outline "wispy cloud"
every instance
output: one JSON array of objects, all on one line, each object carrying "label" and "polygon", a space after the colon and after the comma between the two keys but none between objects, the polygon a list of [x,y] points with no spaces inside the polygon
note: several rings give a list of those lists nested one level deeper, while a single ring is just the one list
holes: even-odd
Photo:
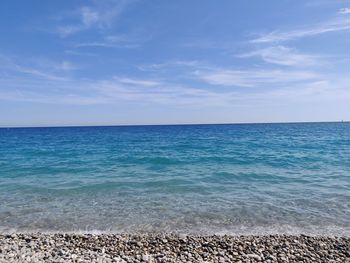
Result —
[{"label": "wispy cloud", "polygon": [[73,48],[97,47],[108,48],[136,48],[140,47],[140,43],[148,40],[146,39],[139,39],[131,36],[119,35],[121,36],[109,35],[98,41],[84,42],[78,43],[73,46]]},{"label": "wispy cloud", "polygon": [[[115,76],[104,80],[82,79],[64,76],[66,71],[74,70],[74,65],[69,62],[65,61],[61,63],[49,63],[51,66],[46,69],[24,66],[12,60],[7,57],[1,56],[0,66],[2,77],[0,80],[0,100],[19,101],[42,103],[69,104],[85,105],[96,104],[105,104],[114,103],[120,101],[135,101],[143,103],[174,104],[180,104],[178,105],[197,103],[204,101],[207,103],[224,103],[226,97],[216,92],[212,92],[179,84],[174,83],[154,77],[142,78],[127,76]],[[48,62],[40,62],[48,66]],[[63,74],[56,74],[59,72]]]},{"label": "wispy cloud", "polygon": [[58,76],[54,74],[44,71],[38,69],[25,67],[17,65],[16,64],[15,68],[18,72],[28,74],[37,77],[50,80],[55,80],[59,81],[62,80],[66,80],[66,78],[61,76]]},{"label": "wispy cloud", "polygon": [[[110,79],[98,80],[86,80],[48,81],[33,82],[27,79],[21,83],[18,78],[7,81],[3,78],[0,79],[0,100],[63,105],[83,105],[114,104],[125,101],[145,105],[156,105],[186,107],[207,107],[232,109],[236,108],[241,110],[262,108],[261,110],[268,109],[266,113],[286,104],[298,106],[292,110],[297,112],[301,106],[310,110],[310,103],[314,105],[333,102],[345,105],[350,98],[350,92],[348,88],[350,80],[346,79],[312,80],[300,83],[290,82],[285,84],[283,88],[269,89],[258,89],[254,92],[241,92],[236,89],[205,89],[187,85],[180,85],[166,81],[161,82],[150,78],[116,77]],[[8,89],[4,89],[7,84]]]},{"label": "wispy cloud", "polygon": [[79,67],[69,61],[56,62],[41,58],[33,59],[26,63],[19,63],[14,59],[10,57],[6,56],[0,56],[0,68],[2,68],[4,72],[10,72],[10,76],[12,72],[19,74],[23,74],[30,77],[49,80],[58,81],[64,81],[68,79],[65,75],[70,72],[79,69]]},{"label": "wispy cloud", "polygon": [[220,94],[220,92],[214,92],[198,88],[171,83],[165,81],[161,82],[156,80],[152,80],[125,78],[116,77],[110,80],[101,80],[89,86],[105,97],[108,104],[109,103],[118,100],[138,101],[144,103],[168,104],[175,105],[180,105],[196,103],[202,104],[204,102],[211,104],[223,104],[227,99],[224,94]]},{"label": "wispy cloud", "polygon": [[82,7],[80,11],[81,15],[82,24],[86,26],[87,27],[89,27],[95,24],[102,25],[104,21],[104,17],[101,17],[101,14],[95,10],[93,10],[89,7],[85,7]]},{"label": "wispy cloud", "polygon": [[76,33],[93,28],[103,29],[111,26],[114,21],[122,12],[131,1],[121,0],[111,0],[107,1],[99,1],[93,6],[83,6],[77,9],[76,11],[62,16],[61,20],[65,21],[66,19],[73,20],[77,21],[75,22],[64,23],[56,27],[56,32],[62,37],[67,37]]},{"label": "wispy cloud", "polygon": [[340,14],[350,14],[350,8],[348,7],[346,8],[341,8],[339,11]]},{"label": "wispy cloud", "polygon": [[83,52],[73,49],[72,49],[65,50],[65,53],[71,55],[77,56],[88,57],[96,57],[97,55],[96,53],[90,52]]},{"label": "wispy cloud", "polygon": [[[105,79],[56,78],[57,76],[50,76],[50,71],[37,71],[22,67],[13,69],[23,74],[10,74],[0,79],[0,100],[60,105],[117,105],[123,102],[140,105],[160,105],[165,107],[172,106],[176,107],[203,108],[211,107],[231,110],[235,108],[242,110],[259,107],[270,110],[285,104],[300,106],[302,104],[310,108],[309,103],[340,102],[344,104],[350,97],[348,88],[350,81],[343,78],[324,76],[313,72],[300,70],[286,70],[248,69],[244,70],[226,69],[221,69],[209,64],[196,61],[176,61],[162,64],[182,68],[184,72],[196,70],[193,74],[194,80],[190,83],[185,83],[178,79],[169,79],[164,75],[155,74],[151,72],[147,75],[146,71],[140,71],[142,77],[135,73],[128,75],[116,75]],[[237,87],[256,87],[253,92],[245,88],[241,89]]]},{"label": "wispy cloud", "polygon": [[55,68],[57,70],[68,71],[72,71],[77,70],[81,67],[79,67],[71,62],[67,61],[64,61],[56,65]]},{"label": "wispy cloud", "polygon": [[129,85],[140,86],[149,87],[160,86],[162,83],[158,81],[152,80],[145,80],[135,79],[123,77],[114,77],[113,79],[120,83]]},{"label": "wispy cloud", "polygon": [[279,65],[290,66],[299,66],[303,67],[318,64],[320,64],[320,60],[319,57],[301,53],[294,49],[279,45],[277,46],[273,46],[241,54],[236,57],[245,58],[259,57],[265,61],[265,62]]},{"label": "wispy cloud", "polygon": [[176,67],[187,68],[187,67],[194,68],[205,68],[209,67],[203,62],[194,60],[174,60],[172,61],[171,61],[160,63],[146,64],[140,65],[139,64],[138,69],[144,71],[155,71],[159,72],[163,70],[171,69]]},{"label": "wispy cloud", "polygon": [[328,22],[316,25],[306,27],[295,30],[287,31],[275,31],[262,35],[250,41],[253,43],[267,43],[280,42],[298,39],[299,38],[314,36],[326,33],[342,31],[350,30],[350,18],[346,17],[341,17],[332,20]]},{"label": "wispy cloud", "polygon": [[76,26],[70,25],[65,25],[63,26],[58,26],[57,29],[56,28],[58,34],[62,37],[66,37],[73,34],[78,32],[84,29],[85,28],[79,25],[74,25]]},{"label": "wispy cloud", "polygon": [[[73,76],[68,77],[64,74],[66,70],[73,70],[74,65],[67,62],[57,63],[50,63],[51,67],[46,69],[30,67],[24,66],[6,57],[0,57],[4,62],[0,64],[3,73],[0,79],[0,100],[33,102],[38,103],[63,104],[88,105],[97,104],[111,104],[122,101],[131,101],[144,104],[179,105],[220,105],[229,104],[233,97],[228,94],[232,94],[236,91],[229,92],[211,91],[202,88],[171,81],[169,79],[152,76],[142,78],[133,76],[121,76],[119,75],[104,79],[81,79]],[[54,69],[52,65],[60,66],[60,69]]]},{"label": "wispy cloud", "polygon": [[105,42],[100,42],[95,41],[91,42],[87,42],[79,43],[75,45],[74,44],[74,48],[91,47],[105,47],[112,48],[116,47],[116,45],[111,43]]},{"label": "wispy cloud", "polygon": [[194,75],[201,80],[207,82],[208,84],[215,85],[238,87],[256,87],[263,86],[267,87],[272,84],[277,84],[280,86],[285,86],[291,83],[314,80],[319,78],[319,75],[313,72],[306,71],[276,70],[225,70],[227,69],[219,70],[212,71],[198,71],[194,72]]},{"label": "wispy cloud", "polygon": [[[61,104],[90,105],[97,104],[111,104],[122,101],[131,101],[144,104],[177,105],[223,105],[229,102],[231,98],[227,93],[215,92],[202,89],[149,79],[145,79],[126,77],[114,77],[110,79],[92,81],[71,79],[67,81],[59,80],[52,82],[33,82],[33,78],[22,82],[20,79],[6,81],[6,79],[0,79],[0,100],[17,101],[23,101],[40,103]],[[34,89],[29,87],[39,85],[44,88],[36,88]],[[3,90],[1,89],[6,85],[7,89]],[[49,90],[44,87],[50,86]]]}]

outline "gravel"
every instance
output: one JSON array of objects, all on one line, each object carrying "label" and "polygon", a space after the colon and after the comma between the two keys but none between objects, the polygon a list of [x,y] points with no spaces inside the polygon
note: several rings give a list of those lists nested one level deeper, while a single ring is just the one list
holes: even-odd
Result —
[{"label": "gravel", "polygon": [[14,234],[0,235],[0,262],[122,262],[126,263],[137,262],[239,262],[271,262],[328,262],[350,263],[350,237],[334,237],[273,235],[265,236],[192,236],[171,234],[167,235],[160,235],[98,234],[42,234],[38,233],[28,234]]}]

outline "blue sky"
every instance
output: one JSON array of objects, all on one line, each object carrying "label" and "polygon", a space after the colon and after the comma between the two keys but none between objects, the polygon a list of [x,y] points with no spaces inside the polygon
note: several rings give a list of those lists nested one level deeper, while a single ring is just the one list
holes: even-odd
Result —
[{"label": "blue sky", "polygon": [[330,0],[273,0],[269,1],[225,0],[218,1],[200,0],[131,0],[79,1],[3,0],[0,9],[0,126],[110,125],[117,124],[215,123],[252,122],[325,121],[350,120],[350,1]]}]

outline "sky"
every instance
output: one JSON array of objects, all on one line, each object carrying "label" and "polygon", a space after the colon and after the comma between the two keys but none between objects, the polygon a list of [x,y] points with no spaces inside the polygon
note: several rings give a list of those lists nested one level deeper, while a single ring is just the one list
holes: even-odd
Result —
[{"label": "sky", "polygon": [[338,0],[219,0],[104,0],[88,1],[54,0],[50,1],[32,0],[2,0],[0,6],[0,126],[132,125],[137,124],[222,123],[323,121],[350,120],[350,1]]}]

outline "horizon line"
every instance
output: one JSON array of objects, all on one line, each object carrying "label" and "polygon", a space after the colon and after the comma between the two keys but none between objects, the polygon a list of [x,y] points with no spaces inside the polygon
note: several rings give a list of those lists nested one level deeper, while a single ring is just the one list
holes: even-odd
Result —
[{"label": "horizon line", "polygon": [[338,123],[350,123],[350,121],[339,120],[341,121],[297,121],[275,122],[235,122],[229,123],[231,122],[223,123],[179,123],[157,124],[122,124],[100,125],[68,125],[36,126],[0,126],[0,129],[5,129],[38,128],[73,128],[106,127],[128,127],[151,126],[185,126],[208,125],[247,125],[270,124],[305,124]]}]

